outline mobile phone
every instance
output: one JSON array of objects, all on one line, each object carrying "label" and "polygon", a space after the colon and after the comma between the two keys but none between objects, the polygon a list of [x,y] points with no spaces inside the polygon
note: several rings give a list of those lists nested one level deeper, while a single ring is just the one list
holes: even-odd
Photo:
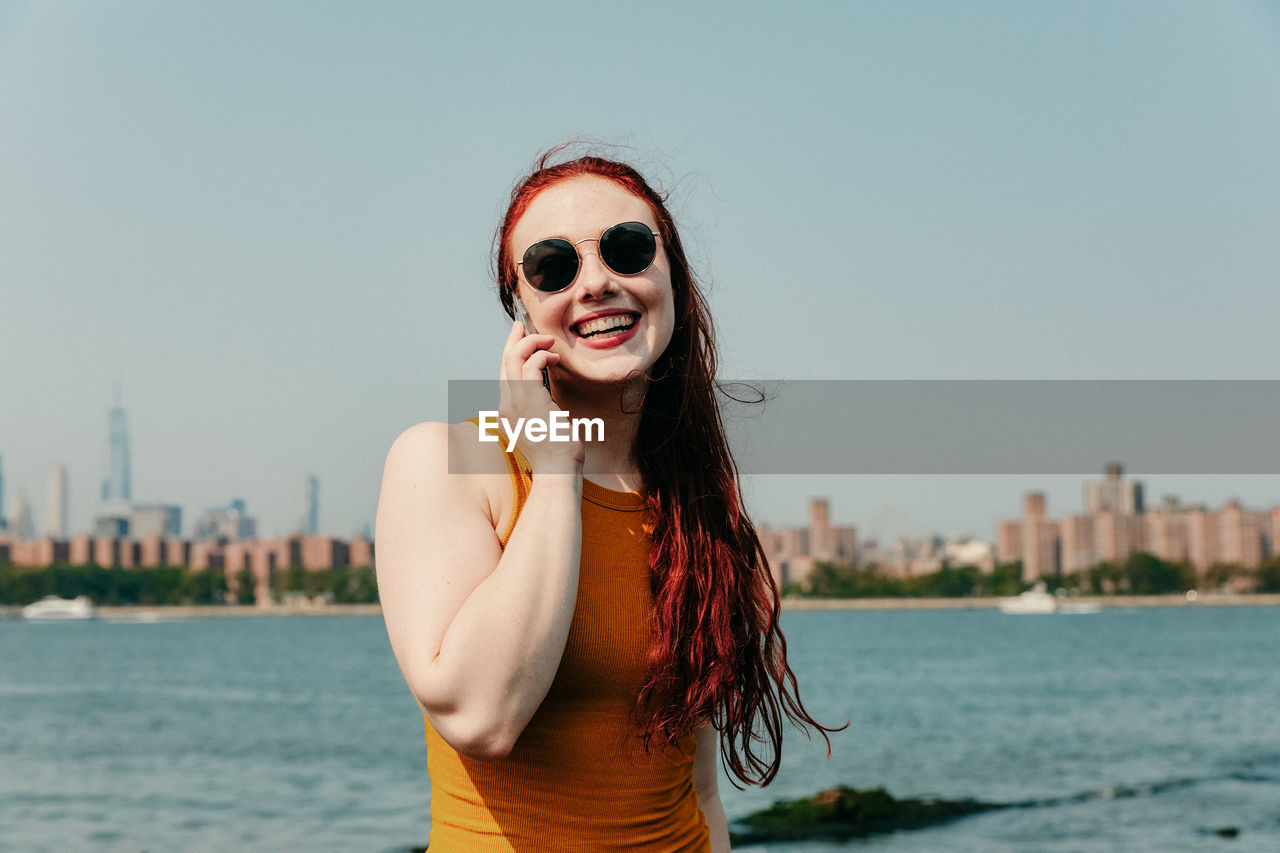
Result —
[{"label": "mobile phone", "polygon": [[[521,299],[517,295],[514,298],[514,306],[516,318],[523,326],[526,334],[538,334],[529,317]],[[541,371],[542,381],[545,388],[550,393],[551,389],[548,370],[545,366]]]}]

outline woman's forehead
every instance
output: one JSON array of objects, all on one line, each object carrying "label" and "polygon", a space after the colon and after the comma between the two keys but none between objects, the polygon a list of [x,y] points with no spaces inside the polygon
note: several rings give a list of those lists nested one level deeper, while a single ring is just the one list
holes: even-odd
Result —
[{"label": "woman's forehead", "polygon": [[640,221],[657,230],[655,217],[647,202],[611,180],[594,176],[580,176],[557,182],[534,197],[512,231],[513,244],[518,248],[549,237],[563,237],[574,240],[598,237],[603,230],[624,221]]}]

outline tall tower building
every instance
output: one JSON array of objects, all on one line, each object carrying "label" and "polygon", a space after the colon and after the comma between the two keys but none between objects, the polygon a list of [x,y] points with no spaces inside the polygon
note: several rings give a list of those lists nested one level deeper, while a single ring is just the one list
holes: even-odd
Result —
[{"label": "tall tower building", "polygon": [[103,485],[103,502],[127,504],[131,501],[131,472],[129,444],[125,411],[119,402],[117,391],[117,401],[109,413],[109,474]]},{"label": "tall tower building", "polygon": [[828,499],[815,498],[810,501],[809,547],[811,556],[816,560],[831,560],[834,556],[835,547],[831,533]]},{"label": "tall tower building", "polygon": [[319,484],[316,476],[308,472],[302,475],[302,508],[299,523],[299,531],[306,534],[315,534],[319,533],[318,524],[318,500]]},{"label": "tall tower building", "polygon": [[3,457],[0,455],[0,532],[7,530],[7,517],[4,490],[3,467]]},{"label": "tall tower building", "polygon": [[1027,492],[1024,498],[1024,514],[1020,536],[1021,551],[1023,564],[1023,582],[1032,583],[1043,577],[1060,574],[1061,533],[1059,523],[1047,519],[1045,496],[1043,492]]},{"label": "tall tower building", "polygon": [[46,496],[47,504],[46,511],[46,534],[53,539],[66,539],[68,526],[67,521],[68,498],[67,487],[67,471],[65,465],[57,464],[50,469],[47,483]]}]

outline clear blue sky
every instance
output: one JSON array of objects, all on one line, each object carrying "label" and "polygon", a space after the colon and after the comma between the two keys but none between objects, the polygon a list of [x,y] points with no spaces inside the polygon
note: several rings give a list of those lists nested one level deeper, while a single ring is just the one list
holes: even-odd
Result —
[{"label": "clear blue sky", "polygon": [[[509,188],[541,148],[579,134],[626,146],[650,176],[670,187],[686,240],[709,289],[728,378],[1280,378],[1280,4],[1265,2],[918,2],[565,4],[142,2],[0,2],[0,442],[9,508],[23,488],[42,523],[48,466],[69,466],[73,528],[89,525],[106,465],[107,413],[117,381],[130,417],[135,500],[180,503],[189,523],[202,509],[243,497],[267,534],[290,530],[299,511],[301,471],[321,477],[321,526],[345,536],[372,521],[384,451],[408,424],[446,417],[446,380],[494,376],[506,325],[487,274],[491,235]],[[1079,509],[1081,477],[899,478],[763,478],[750,484],[759,520],[799,523],[809,494],[830,495],[834,519],[886,534],[957,530],[991,537],[996,517],[1018,514],[1021,490],[1046,485],[1052,513]],[[1280,477],[1148,478],[1148,489],[1217,504],[1234,494],[1259,507],[1280,503]]]}]

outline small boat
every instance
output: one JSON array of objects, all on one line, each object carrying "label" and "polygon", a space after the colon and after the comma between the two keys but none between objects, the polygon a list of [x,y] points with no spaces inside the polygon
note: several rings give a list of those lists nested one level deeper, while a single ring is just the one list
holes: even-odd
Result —
[{"label": "small boat", "polygon": [[96,611],[90,599],[86,596],[78,596],[74,599],[63,599],[53,594],[22,608],[21,613],[23,619],[30,621],[59,621],[92,619],[96,617]]},{"label": "small boat", "polygon": [[1023,592],[1016,597],[1002,599],[998,605],[1001,612],[1011,614],[1052,614],[1057,610],[1058,604],[1054,596],[1048,593],[1045,584],[1039,582],[1031,589]]}]

